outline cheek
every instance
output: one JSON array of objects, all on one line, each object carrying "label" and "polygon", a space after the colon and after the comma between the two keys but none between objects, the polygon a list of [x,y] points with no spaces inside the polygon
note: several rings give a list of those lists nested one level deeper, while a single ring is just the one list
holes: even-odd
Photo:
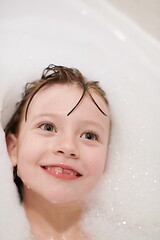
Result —
[{"label": "cheek", "polygon": [[[27,174],[31,167],[33,167],[38,161],[41,154],[42,157],[43,153],[43,150],[42,145],[40,148],[38,141],[33,141],[32,139],[34,138],[29,138],[29,142],[27,139],[27,137],[25,137],[24,140],[19,143],[19,145],[17,153],[17,163],[19,171],[19,173],[23,174],[23,175]],[[41,149],[41,153],[40,151],[39,149]]]},{"label": "cheek", "polygon": [[45,145],[43,141],[39,138],[34,136],[31,134],[29,135],[27,137],[27,135],[22,138],[18,143],[18,149],[17,156],[19,161],[25,161],[26,158],[28,162],[33,161],[37,159],[36,158],[37,155],[37,158],[40,153],[42,154],[45,147]]},{"label": "cheek", "polygon": [[105,169],[106,163],[107,154],[107,150],[106,148],[102,148],[96,151],[93,151],[91,156],[87,164],[88,164],[88,169],[90,177],[91,177],[96,180],[95,181],[99,179],[103,174]]},{"label": "cheek", "polygon": [[105,170],[106,160],[106,148],[104,152],[103,150],[100,152],[93,152],[92,154],[92,158],[87,162],[87,166],[86,167],[88,170],[88,175],[85,182],[85,188],[83,184],[83,189],[87,195],[96,189],[96,187],[100,181],[103,175]]}]

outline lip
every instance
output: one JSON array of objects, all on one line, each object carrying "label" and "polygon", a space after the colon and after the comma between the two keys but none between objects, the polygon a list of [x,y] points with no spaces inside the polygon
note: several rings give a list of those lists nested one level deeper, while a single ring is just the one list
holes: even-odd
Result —
[{"label": "lip", "polygon": [[73,167],[66,165],[62,164],[58,164],[54,165],[53,164],[49,165],[42,165],[40,166],[45,173],[49,174],[49,175],[59,179],[68,180],[74,180],[78,179],[83,176],[82,175],[79,171],[75,170]]}]

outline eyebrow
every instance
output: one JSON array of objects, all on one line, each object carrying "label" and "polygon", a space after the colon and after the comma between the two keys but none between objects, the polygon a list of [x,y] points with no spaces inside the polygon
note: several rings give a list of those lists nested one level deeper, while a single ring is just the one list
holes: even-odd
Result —
[{"label": "eyebrow", "polygon": [[[94,126],[98,128],[102,131],[104,131],[104,127],[98,122],[91,120],[81,120],[80,121],[84,123],[82,124],[90,125]],[[61,118],[58,114],[50,113],[41,113],[43,114],[38,114],[32,117],[34,117],[34,120],[38,118],[44,117]]]},{"label": "eyebrow", "polygon": [[58,114],[50,113],[40,113],[32,116],[33,120],[38,119],[36,118],[47,117],[55,117],[53,118],[57,117],[55,118],[59,117]]},{"label": "eyebrow", "polygon": [[100,130],[104,132],[104,127],[99,123],[95,121],[91,120],[82,120],[83,123],[87,125],[91,125],[96,127],[100,129]]}]

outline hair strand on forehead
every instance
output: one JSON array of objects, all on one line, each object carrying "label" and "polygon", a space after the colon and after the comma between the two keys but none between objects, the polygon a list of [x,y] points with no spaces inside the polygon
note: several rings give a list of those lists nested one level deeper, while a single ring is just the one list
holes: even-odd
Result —
[{"label": "hair strand on forehead", "polygon": [[106,116],[108,115],[99,107],[99,106],[94,99],[89,91],[87,89],[87,92],[91,98],[93,102],[96,106],[101,112],[103,114]]},{"label": "hair strand on forehead", "polygon": [[85,94],[87,89],[86,90],[86,86],[84,83],[83,88],[83,92],[81,97],[78,102],[73,108],[67,115],[68,116],[75,110],[82,100]]}]

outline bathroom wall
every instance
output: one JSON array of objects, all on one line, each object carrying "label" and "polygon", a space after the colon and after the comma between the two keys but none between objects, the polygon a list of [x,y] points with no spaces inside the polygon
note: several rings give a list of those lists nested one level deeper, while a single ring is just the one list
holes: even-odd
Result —
[{"label": "bathroom wall", "polygon": [[157,39],[160,40],[160,1],[158,0],[104,0],[109,3],[110,3],[115,7],[121,11],[134,21],[141,27],[146,31]]}]

